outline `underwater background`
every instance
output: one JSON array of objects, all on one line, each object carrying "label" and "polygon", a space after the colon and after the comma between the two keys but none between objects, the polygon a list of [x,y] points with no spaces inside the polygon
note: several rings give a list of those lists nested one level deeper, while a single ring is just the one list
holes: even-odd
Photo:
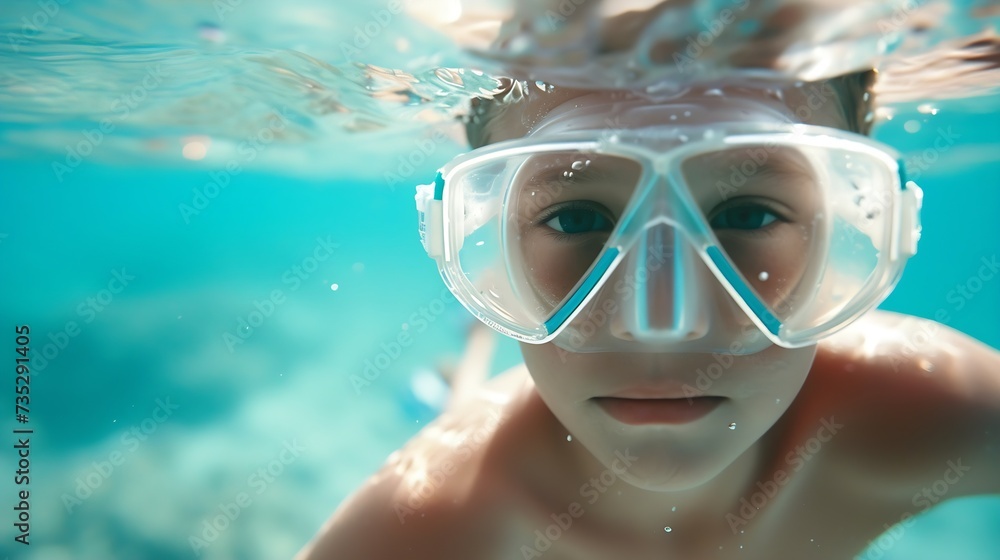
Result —
[{"label": "underwater background", "polygon": [[[311,538],[338,504],[403,443],[435,417],[448,392],[435,369],[459,357],[472,320],[457,302],[442,299],[443,284],[419,243],[412,188],[466,147],[452,122],[470,95],[496,83],[479,73],[438,70],[467,61],[448,40],[381,3],[208,1],[5,2],[0,13],[0,313],[10,378],[14,377],[15,325],[31,327],[30,421],[18,424],[11,404],[3,421],[0,555],[23,560],[225,558],[289,558]],[[978,272],[1000,255],[1000,117],[995,94],[973,98],[902,104],[883,114],[874,137],[899,149],[924,193],[920,248],[884,309],[935,319],[1000,349],[1000,274],[987,279]],[[895,560],[954,558],[994,560],[1000,551],[1000,498],[952,501],[928,512],[878,557]],[[16,467],[12,429],[31,427],[31,545],[15,543]],[[493,362],[494,374],[520,362],[516,344],[504,339]],[[375,90],[400,100],[395,114],[379,108]],[[393,345],[403,331],[413,344]],[[358,37],[368,37],[371,46],[358,50]],[[365,57],[374,69],[346,60]],[[4,400],[15,398],[11,378]]]}]

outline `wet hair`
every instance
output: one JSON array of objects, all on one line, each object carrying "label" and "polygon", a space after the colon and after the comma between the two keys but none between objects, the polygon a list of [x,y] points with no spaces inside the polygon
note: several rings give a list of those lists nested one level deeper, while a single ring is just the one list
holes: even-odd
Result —
[{"label": "wet hair", "polygon": [[[470,112],[465,119],[465,128],[468,141],[473,149],[496,142],[491,124],[503,118],[519,118],[523,125],[527,128],[563,101],[574,96],[574,92],[584,92],[567,88],[558,88],[559,95],[533,93],[535,104],[527,107],[525,86],[524,82],[505,78],[500,80],[500,87],[492,96],[475,98],[471,101]],[[873,87],[878,74],[876,70],[866,70],[843,75],[818,82],[830,87],[837,94],[847,130],[867,135],[871,132],[873,103]]]},{"label": "wet hair", "polygon": [[837,92],[843,114],[849,131],[866,135],[870,134],[873,122],[873,106],[874,96],[873,89],[878,74],[877,70],[866,70],[841,76],[828,80],[829,85]]}]

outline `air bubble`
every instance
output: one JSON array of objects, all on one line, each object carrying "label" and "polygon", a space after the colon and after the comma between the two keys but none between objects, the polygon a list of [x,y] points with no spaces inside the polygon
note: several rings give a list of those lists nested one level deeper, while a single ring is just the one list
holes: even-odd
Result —
[{"label": "air bubble", "polygon": [[567,438],[566,438],[568,442],[571,442],[572,441],[572,437],[571,435],[567,435]]},{"label": "air bubble", "polygon": [[913,120],[909,120],[905,122],[903,127],[906,132],[911,133],[916,133],[921,129],[921,125],[919,121]]},{"label": "air bubble", "polygon": [[758,276],[759,280],[764,281],[768,280],[769,276],[768,272],[764,271],[761,271]]},{"label": "air bubble", "polygon": [[667,526],[663,528],[666,533],[668,533],[672,532],[672,528],[668,526]]},{"label": "air bubble", "polygon": [[917,111],[924,114],[936,115],[939,110],[934,105],[927,103],[918,106]]},{"label": "air bubble", "polygon": [[677,508],[676,506],[673,506],[671,510],[672,512],[676,512]]},{"label": "air bubble", "polygon": [[200,38],[213,43],[223,43],[226,38],[225,32],[216,24],[208,22],[203,22],[198,25],[198,31]]},{"label": "air bubble", "polygon": [[576,161],[571,164],[571,167],[573,170],[580,171],[586,168],[589,163],[589,160],[585,162],[583,161]]},{"label": "air bubble", "polygon": [[731,430],[735,430],[736,428],[736,424],[735,422],[731,422],[728,426],[729,429]]}]

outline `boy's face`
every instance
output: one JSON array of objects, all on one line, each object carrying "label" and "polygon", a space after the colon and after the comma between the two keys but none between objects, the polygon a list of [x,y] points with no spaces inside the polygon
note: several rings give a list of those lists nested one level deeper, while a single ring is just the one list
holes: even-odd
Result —
[{"label": "boy's face", "polygon": [[[788,350],[774,345],[751,354],[609,352],[571,353],[551,343],[541,345],[521,344],[523,356],[543,400],[568,431],[605,465],[612,469],[617,452],[639,457],[622,477],[635,486],[651,490],[672,491],[695,487],[717,476],[756,442],[779,419],[802,387],[815,355],[815,346]],[[835,90],[820,83],[796,88],[788,87],[778,95],[760,90],[729,88],[722,97],[703,89],[689,91],[669,102],[690,104],[711,109],[698,112],[703,124],[712,124],[708,119],[789,121],[849,128]],[[636,125],[615,118],[612,93],[572,91],[526,103],[518,114],[507,113],[489,123],[488,135],[493,141],[519,137],[543,127],[573,129],[576,125],[565,117],[566,110],[589,106],[593,110],[581,112],[590,123],[581,123],[579,128],[594,128],[594,123],[611,122],[627,127]],[[644,113],[642,125],[661,118],[668,125],[668,110],[660,115],[653,111]],[[727,297],[723,290],[705,290],[703,297]],[[760,110],[742,111],[739,107],[753,106]]]}]

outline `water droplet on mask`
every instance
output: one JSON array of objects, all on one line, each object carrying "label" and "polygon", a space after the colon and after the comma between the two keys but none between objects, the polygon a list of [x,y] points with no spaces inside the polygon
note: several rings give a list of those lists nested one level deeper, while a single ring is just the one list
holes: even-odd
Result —
[{"label": "water droplet on mask", "polygon": [[929,360],[925,359],[921,359],[918,363],[920,368],[927,372],[934,372],[934,366]]},{"label": "water droplet on mask", "polygon": [[761,271],[758,276],[759,280],[764,281],[768,280],[769,276],[768,272],[766,271]]},{"label": "water droplet on mask", "polygon": [[673,512],[675,512],[677,509],[676,505],[675,507],[674,505],[671,510]]},{"label": "water droplet on mask", "polygon": [[921,125],[919,121],[913,120],[909,120],[905,122],[903,127],[906,132],[911,133],[916,133],[921,129]]},{"label": "water droplet on mask", "polygon": [[728,426],[729,429],[731,430],[735,430],[736,428],[736,424],[735,422],[731,422]]},{"label": "water droplet on mask", "polygon": [[567,435],[567,441],[570,442],[572,441],[572,437],[571,435]]},{"label": "water droplet on mask", "polygon": [[780,404],[781,400],[782,399],[776,399],[775,402],[775,404]]},{"label": "water droplet on mask", "polygon": [[672,528],[668,526],[663,528],[666,533],[668,533],[672,532]]},{"label": "water droplet on mask", "polygon": [[673,121],[673,120],[677,120],[677,115],[675,114],[671,114],[669,118]]},{"label": "water droplet on mask", "polygon": [[938,109],[933,105],[929,103],[925,103],[917,106],[917,111],[924,114],[928,114],[935,115],[938,113]]},{"label": "water droplet on mask", "polygon": [[685,142],[687,142],[689,138],[688,137],[688,136],[681,134],[679,137],[680,141]]},{"label": "water droplet on mask", "polygon": [[691,111],[687,111],[687,110],[682,114],[686,117],[690,117],[691,115]]},{"label": "water droplet on mask", "polygon": [[571,168],[574,170],[579,171],[583,170],[589,163],[589,159],[587,162],[581,161],[576,161],[571,164]]},{"label": "water droplet on mask", "polygon": [[705,91],[704,95],[709,96],[723,96],[723,92],[719,89],[717,88],[713,88]]}]

